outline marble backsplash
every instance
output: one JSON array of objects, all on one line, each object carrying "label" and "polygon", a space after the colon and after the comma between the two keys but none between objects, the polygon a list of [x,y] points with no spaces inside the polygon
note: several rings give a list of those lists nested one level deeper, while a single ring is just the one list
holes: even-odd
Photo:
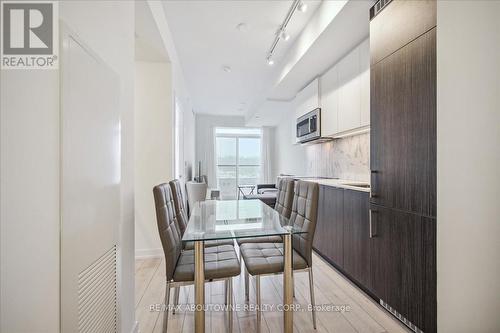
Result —
[{"label": "marble backsplash", "polygon": [[306,147],[306,154],[307,158],[306,173],[308,176],[319,177],[327,177],[370,182],[370,135],[367,133],[358,135],[335,140],[319,144],[314,144]]}]

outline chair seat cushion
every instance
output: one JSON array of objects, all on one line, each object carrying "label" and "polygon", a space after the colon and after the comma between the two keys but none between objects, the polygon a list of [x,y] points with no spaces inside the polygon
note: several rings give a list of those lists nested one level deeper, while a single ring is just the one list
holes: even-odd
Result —
[{"label": "chair seat cushion", "polygon": [[[240,275],[240,264],[233,246],[229,245],[222,245],[208,248],[205,249],[205,262],[204,266],[205,278],[207,280],[226,278]],[[194,255],[194,250],[186,250],[181,253],[174,272],[173,280],[177,282],[194,281],[194,264],[195,260]]]},{"label": "chair seat cushion", "polygon": [[[244,243],[240,248],[241,256],[245,263],[247,270],[251,275],[255,275],[277,273],[283,272],[284,268],[284,255],[283,243]],[[297,270],[300,269],[304,269],[308,267],[305,259],[297,252],[293,249],[293,269]]]},{"label": "chair seat cushion", "polygon": [[240,238],[236,240],[239,246],[243,245],[241,244],[250,243],[279,243],[283,242],[281,236],[276,235],[278,236],[255,237],[249,238]]},{"label": "chair seat cushion", "polygon": [[[225,239],[223,240],[215,240],[205,241],[205,248],[220,246],[225,245],[229,245],[233,246],[235,244],[234,243],[233,239]],[[193,250],[194,248],[194,242],[186,242],[184,246],[184,250]]]}]

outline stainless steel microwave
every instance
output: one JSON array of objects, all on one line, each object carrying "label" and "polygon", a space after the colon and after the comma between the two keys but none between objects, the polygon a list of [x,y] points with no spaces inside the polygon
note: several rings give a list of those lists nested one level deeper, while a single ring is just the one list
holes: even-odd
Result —
[{"label": "stainless steel microwave", "polygon": [[297,119],[296,130],[296,137],[298,142],[303,143],[322,138],[321,137],[321,108],[317,108],[313,110],[302,116]]}]

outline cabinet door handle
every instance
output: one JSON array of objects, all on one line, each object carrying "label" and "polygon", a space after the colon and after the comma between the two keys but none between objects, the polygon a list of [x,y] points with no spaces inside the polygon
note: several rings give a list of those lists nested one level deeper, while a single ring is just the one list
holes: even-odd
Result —
[{"label": "cabinet door handle", "polygon": [[371,182],[370,189],[370,198],[375,198],[376,196],[376,194],[374,190],[374,185],[376,182],[374,181],[375,176],[377,173],[377,171],[375,170],[370,170],[371,173],[374,177],[370,177],[370,184]]},{"label": "cabinet door handle", "polygon": [[373,216],[372,215],[377,212],[369,208],[369,237],[372,238],[376,237],[376,223],[375,226],[374,228]]}]

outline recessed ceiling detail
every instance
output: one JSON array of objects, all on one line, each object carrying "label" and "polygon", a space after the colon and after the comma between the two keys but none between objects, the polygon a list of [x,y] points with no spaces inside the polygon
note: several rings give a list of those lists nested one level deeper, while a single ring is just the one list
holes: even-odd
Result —
[{"label": "recessed ceiling detail", "polygon": [[247,32],[248,30],[248,25],[246,23],[242,22],[243,23],[239,23],[236,27],[238,31],[239,30],[241,32]]},{"label": "recessed ceiling detail", "polygon": [[[170,31],[174,41],[186,84],[191,96],[195,112],[224,115],[244,115],[251,113],[275,78],[279,69],[277,66],[271,67],[264,62],[274,38],[291,6],[294,1],[166,1],[162,2]],[[291,36],[287,43],[280,43],[273,54],[273,60],[279,63],[301,32],[320,3],[320,1],[305,1],[308,5],[307,12],[295,15],[285,31]],[[226,65],[232,68],[230,75],[221,68]],[[237,28],[242,22],[247,28]],[[245,106],[239,105],[243,101],[247,102]]]}]

